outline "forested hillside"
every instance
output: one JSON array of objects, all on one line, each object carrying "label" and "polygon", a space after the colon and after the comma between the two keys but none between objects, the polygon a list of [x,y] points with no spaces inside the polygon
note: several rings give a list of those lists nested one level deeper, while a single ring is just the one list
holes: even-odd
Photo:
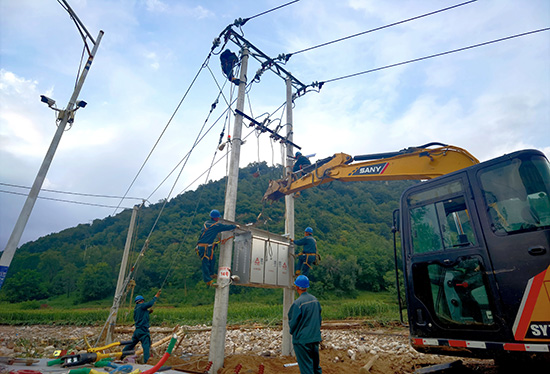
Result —
[{"label": "forested hillside", "polygon": [[[410,181],[390,181],[386,182],[358,182],[348,183],[334,182],[304,191],[295,199],[296,237],[301,237],[304,227],[313,227],[322,261],[311,273],[315,291],[320,297],[332,295],[352,295],[357,290],[379,291],[393,287],[393,242],[391,230],[392,211],[397,208],[400,196],[404,189],[414,183]],[[113,295],[132,210],[125,210],[115,216],[94,220],[92,224],[81,224],[23,245],[16,253],[0,295],[0,299],[15,302],[65,296],[77,303],[107,298]],[[187,192],[172,199],[167,203],[151,235],[145,254],[137,264],[135,292],[147,294],[163,285],[169,302],[176,304],[212,302],[201,297],[209,291],[201,280],[200,262],[194,248],[201,226],[211,209],[219,209],[223,214],[226,178],[200,186],[196,191]],[[250,165],[240,170],[236,219],[241,224],[253,223],[258,228],[280,234],[284,233],[284,199],[271,204],[260,201],[271,179],[279,179],[282,168],[269,167],[262,163]],[[140,209],[135,230],[135,239],[129,262],[134,263],[161,210],[163,201]],[[245,293],[251,290],[232,285],[232,293]]]}]

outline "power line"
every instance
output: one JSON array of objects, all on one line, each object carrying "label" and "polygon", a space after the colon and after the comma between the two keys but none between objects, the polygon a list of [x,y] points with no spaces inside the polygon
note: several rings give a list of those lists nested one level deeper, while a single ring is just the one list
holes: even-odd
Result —
[{"label": "power line", "polygon": [[[85,193],[71,192],[54,190],[46,189],[41,189],[41,191],[43,191],[62,194],[82,196],[87,197],[110,198],[124,199],[143,200],[143,198],[131,197],[123,197],[111,195],[102,195]],[[17,188],[30,189],[32,188],[30,187],[17,185],[5,183],[0,182],[0,185]]]},{"label": "power line", "polygon": [[369,33],[387,28],[415,20],[432,15],[442,12],[465,5],[478,1],[479,0],[472,0],[452,6],[435,11],[407,19],[397,22],[386,25],[355,34],[338,39],[328,42],[324,43],[291,53],[283,55],[286,61],[292,56],[300,53],[308,51],[325,46],[342,41],[355,37]]},{"label": "power line", "polygon": [[550,30],[550,27],[514,35],[494,40],[465,47],[431,55],[385,66],[356,73],[336,78],[331,79],[317,83],[315,84],[321,86],[326,83],[332,82],[365,74],[386,69],[394,67],[424,60],[445,55],[470,49],[499,42],[532,34]]},{"label": "power line", "polygon": [[282,8],[292,4],[295,3],[299,2],[301,0],[295,0],[271,9],[260,13],[250,17],[240,20],[236,21],[240,24],[237,25],[241,26],[245,24],[248,21],[252,19],[266,14],[271,12]]},{"label": "power line", "polygon": [[[98,207],[110,208],[114,208],[116,207],[110,205],[98,204],[91,203],[81,202],[70,200],[52,198],[46,197],[38,196],[39,199],[49,200],[53,201],[71,203],[75,204],[91,206]],[[23,196],[27,196],[27,194],[10,191],[0,190],[1,193],[5,193]],[[123,207],[121,208],[127,209],[131,209],[133,208]],[[120,205],[115,208],[120,209]]]}]

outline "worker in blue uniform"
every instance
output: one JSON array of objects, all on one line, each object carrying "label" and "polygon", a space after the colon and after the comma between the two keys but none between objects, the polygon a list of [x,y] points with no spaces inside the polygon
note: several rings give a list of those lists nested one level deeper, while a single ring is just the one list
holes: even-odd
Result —
[{"label": "worker in blue uniform", "polygon": [[319,347],[321,340],[321,306],[316,297],[306,292],[310,285],[309,279],[305,275],[301,275],[296,278],[294,285],[299,296],[293,303],[288,311],[289,328],[296,357],[301,374],[322,374],[322,370],[320,366]]},{"label": "worker in blue uniform", "polygon": [[160,288],[151,301],[146,303],[144,297],[140,295],[136,296],[135,301],[134,316],[135,330],[132,336],[132,343],[124,348],[123,351],[132,351],[139,342],[141,342],[143,353],[143,362],[146,364],[150,356],[151,339],[149,330],[150,324],[150,313],[152,313],[152,309],[150,309],[154,304],[160,295],[161,291]]},{"label": "worker in blue uniform", "polygon": [[316,261],[317,255],[317,250],[316,241],[313,236],[313,230],[310,226],[305,229],[305,235],[302,239],[294,240],[294,244],[298,246],[303,246],[303,250],[298,254],[298,265],[296,271],[296,275],[308,275],[309,271],[313,265]]},{"label": "worker in blue uniform", "polygon": [[311,163],[309,159],[300,152],[296,152],[295,157],[296,160],[293,167],[293,172],[297,172],[301,171],[304,167],[311,165]]},{"label": "worker in blue uniform", "polygon": [[223,224],[219,222],[221,215],[218,210],[215,209],[210,212],[210,219],[204,223],[196,248],[197,253],[202,262],[202,270],[203,280],[207,285],[212,286],[214,285],[214,281],[217,276],[215,269],[214,249],[219,242],[215,242],[217,237],[220,232],[229,231],[233,230],[238,227],[237,225],[227,224]]}]

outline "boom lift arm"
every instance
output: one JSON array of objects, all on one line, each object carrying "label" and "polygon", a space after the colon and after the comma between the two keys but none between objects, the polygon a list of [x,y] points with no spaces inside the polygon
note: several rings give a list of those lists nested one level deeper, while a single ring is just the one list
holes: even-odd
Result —
[{"label": "boom lift arm", "polygon": [[461,148],[440,143],[430,143],[416,147],[411,147],[395,152],[357,156],[353,157],[344,153],[338,153],[331,157],[316,162],[297,173],[290,173],[285,179],[271,181],[268,189],[264,195],[263,200],[277,200],[283,196],[335,180],[347,182],[352,181],[397,180],[418,180],[435,178],[479,163],[477,159],[467,151]]}]

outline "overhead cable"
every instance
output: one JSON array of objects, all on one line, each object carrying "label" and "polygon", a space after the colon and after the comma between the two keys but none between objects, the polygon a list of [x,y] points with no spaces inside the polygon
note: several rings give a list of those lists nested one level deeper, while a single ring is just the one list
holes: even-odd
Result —
[{"label": "overhead cable", "polygon": [[252,19],[266,14],[279,9],[300,1],[301,0],[295,0],[271,9],[260,13],[253,16],[242,19],[236,20],[237,26],[241,26],[245,24],[248,21]]},{"label": "overhead cable", "polygon": [[494,40],[465,47],[431,55],[402,62],[389,65],[356,73],[336,78],[331,79],[317,83],[316,84],[321,86],[326,83],[332,82],[349,78],[364,74],[382,70],[394,67],[424,60],[445,55],[470,49],[503,41],[515,38],[537,33],[550,30],[550,27],[514,35]]},{"label": "overhead cable", "polygon": [[[55,190],[47,189],[42,188],[41,191],[43,191],[62,194],[82,196],[89,197],[105,198],[128,199],[139,200],[143,200],[143,198],[131,197],[126,197],[124,198],[119,196],[109,195],[103,195],[84,193],[71,192]],[[31,187],[23,186],[12,184],[4,183],[0,182],[0,185],[11,187],[27,189],[31,189]]]},{"label": "overhead cable", "polygon": [[435,11],[424,14],[407,19],[397,22],[358,33],[314,46],[288,54],[283,54],[285,60],[287,61],[291,56],[318,48],[349,39],[362,35],[394,26],[425,17],[446,11],[452,9],[465,5],[478,1],[479,0],[472,0],[452,6]]},{"label": "overhead cable", "polygon": [[[38,196],[39,199],[49,200],[54,201],[70,203],[90,206],[108,208],[114,208],[114,206],[101,204],[98,204],[82,202],[70,200],[61,199]],[[5,193],[23,196],[28,196],[27,194],[10,191],[0,190],[1,193]],[[121,207],[124,209],[131,209],[133,208],[125,207]],[[119,209],[120,207],[120,203],[116,208]]]}]

